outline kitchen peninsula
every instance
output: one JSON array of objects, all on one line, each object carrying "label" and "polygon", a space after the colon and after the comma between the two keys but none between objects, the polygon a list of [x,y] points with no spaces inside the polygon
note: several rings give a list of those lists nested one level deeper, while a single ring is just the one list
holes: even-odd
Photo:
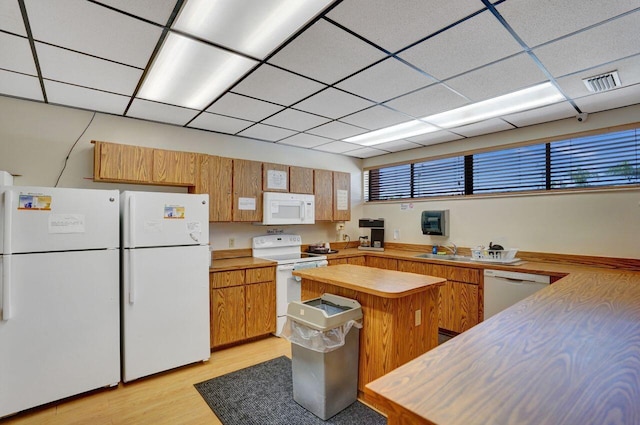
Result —
[{"label": "kitchen peninsula", "polygon": [[358,386],[361,397],[366,384],[437,346],[438,340],[438,288],[445,284],[445,279],[417,274],[348,264],[294,271],[292,275],[302,277],[302,301],[318,297],[324,293],[329,293],[355,299],[361,304],[363,312],[363,328],[360,333],[359,379]]},{"label": "kitchen peninsula", "polygon": [[640,424],[640,281],[637,273],[618,271],[594,271],[590,272],[575,272],[453,339],[367,385],[366,392],[388,415],[388,425],[409,424],[467,425],[484,424],[543,424],[566,425],[601,424]]}]

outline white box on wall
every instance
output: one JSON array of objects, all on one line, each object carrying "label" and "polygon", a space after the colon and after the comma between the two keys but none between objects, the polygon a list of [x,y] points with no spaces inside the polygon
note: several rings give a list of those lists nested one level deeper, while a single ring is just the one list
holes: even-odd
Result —
[{"label": "white box on wall", "polygon": [[0,171],[0,186],[12,186],[13,184],[13,176],[9,173],[5,171]]}]

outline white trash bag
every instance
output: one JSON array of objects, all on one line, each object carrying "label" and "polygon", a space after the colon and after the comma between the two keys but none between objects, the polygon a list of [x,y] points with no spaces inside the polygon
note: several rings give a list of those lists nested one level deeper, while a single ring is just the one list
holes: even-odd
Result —
[{"label": "white trash bag", "polygon": [[346,336],[352,327],[362,329],[362,321],[350,320],[337,327],[323,331],[311,328],[294,320],[288,316],[280,336],[295,344],[317,352],[325,353],[333,351],[345,345]]}]

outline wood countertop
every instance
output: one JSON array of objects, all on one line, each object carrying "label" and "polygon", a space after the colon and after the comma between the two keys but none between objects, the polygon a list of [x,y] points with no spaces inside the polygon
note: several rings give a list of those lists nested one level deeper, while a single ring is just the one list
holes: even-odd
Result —
[{"label": "wood countertop", "polygon": [[406,423],[452,425],[492,424],[496,425],[541,424],[565,425],[604,424],[640,424],[640,273],[630,272],[601,271],[597,273],[576,272],[393,371],[367,385],[366,393],[399,415],[388,423]]},{"label": "wood countertop", "polygon": [[228,271],[251,268],[255,268],[271,266],[278,266],[275,261],[252,257],[239,257],[237,258],[214,259],[210,267],[210,272]]},{"label": "wood countertop", "polygon": [[444,285],[445,279],[419,274],[380,269],[370,267],[346,264],[342,264],[329,267],[323,267],[293,271],[293,275],[301,278],[334,285],[385,298],[400,298],[426,290],[430,287]]}]

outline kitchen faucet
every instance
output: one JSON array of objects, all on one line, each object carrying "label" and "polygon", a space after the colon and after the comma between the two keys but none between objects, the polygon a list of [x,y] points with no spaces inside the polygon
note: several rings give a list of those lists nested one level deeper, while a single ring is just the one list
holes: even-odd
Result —
[{"label": "kitchen faucet", "polygon": [[443,245],[442,248],[444,248],[448,250],[455,256],[457,255],[457,247],[455,243],[451,243],[451,245],[454,247],[452,248],[448,246]]}]

